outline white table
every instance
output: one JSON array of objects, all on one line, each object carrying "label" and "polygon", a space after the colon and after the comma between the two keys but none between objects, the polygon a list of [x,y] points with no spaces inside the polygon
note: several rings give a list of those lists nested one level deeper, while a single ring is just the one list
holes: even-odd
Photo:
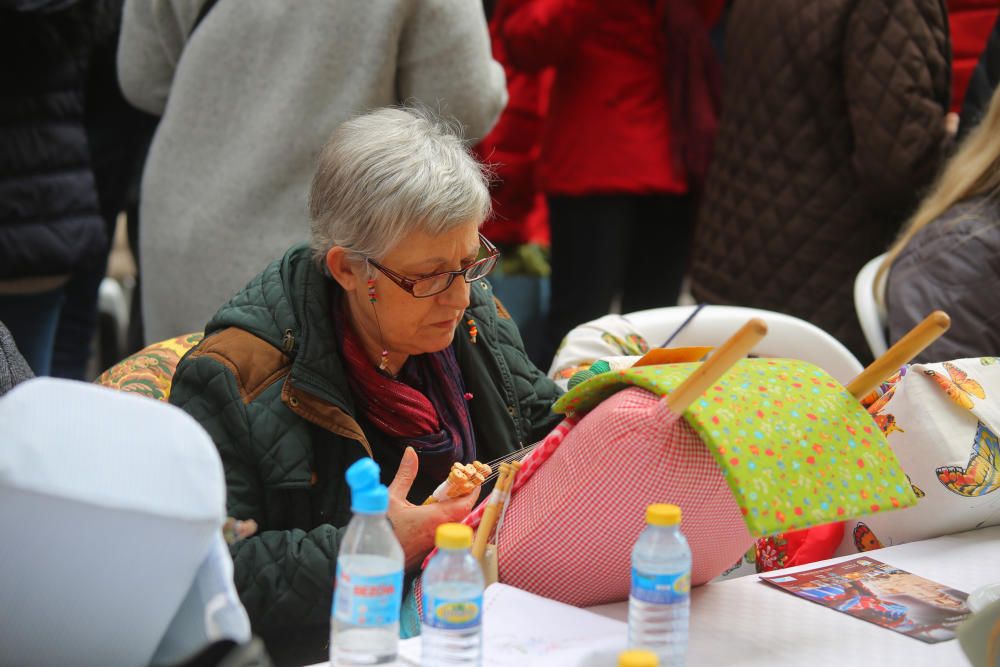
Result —
[{"label": "white table", "polygon": [[[923,667],[961,667],[970,665],[956,640],[928,644],[808,601],[761,582],[756,574],[732,580],[705,585],[693,590],[687,667],[773,667],[777,665],[815,667]],[[1000,526],[866,552],[875,559],[969,593],[979,587],[1000,581]],[[591,607],[592,612],[621,621],[627,621],[627,602]],[[606,640],[623,647],[626,640],[625,625],[612,625]],[[790,573],[858,557],[853,555],[773,572]],[[516,633],[523,623],[506,619],[498,622]],[[613,664],[613,653],[598,664]],[[410,666],[417,663],[400,659],[398,664]]]},{"label": "white table", "polygon": [[[811,667],[877,666],[881,667],[960,666],[969,664],[956,640],[929,644],[796,597],[762,582],[755,575],[703,586],[693,590],[691,623],[687,667],[805,665]],[[993,527],[867,552],[872,558],[970,593],[980,586],[1000,581],[1000,527]],[[594,612],[621,620],[627,620],[627,603],[623,602],[591,608]],[[857,556],[848,556],[779,571],[792,572],[847,560]]]}]

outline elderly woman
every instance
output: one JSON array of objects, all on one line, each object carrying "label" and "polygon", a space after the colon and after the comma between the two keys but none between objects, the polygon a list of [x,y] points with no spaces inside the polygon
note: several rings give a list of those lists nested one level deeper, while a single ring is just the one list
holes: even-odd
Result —
[{"label": "elderly woman", "polygon": [[279,661],[319,661],[325,654],[337,553],[351,512],[344,474],[349,465],[363,456],[375,457],[390,488],[389,518],[406,554],[406,567],[412,572],[431,548],[437,524],[462,519],[474,504],[474,497],[420,506],[455,461],[492,460],[541,438],[559,419],[549,411],[560,390],[528,361],[516,328],[483,279],[497,263],[498,251],[479,231],[491,207],[484,171],[449,128],[431,117],[408,110],[381,109],[342,124],[323,149],[311,190],[312,244],[291,248],[224,306],[207,325],[205,340],[179,363],[170,399],[191,414],[212,434],[225,465],[230,516],[258,521],[260,533],[233,546],[236,584],[255,627]]}]

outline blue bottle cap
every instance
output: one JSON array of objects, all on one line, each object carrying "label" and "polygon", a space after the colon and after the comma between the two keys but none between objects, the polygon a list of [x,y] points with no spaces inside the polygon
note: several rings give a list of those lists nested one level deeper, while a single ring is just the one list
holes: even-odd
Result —
[{"label": "blue bottle cap", "polygon": [[368,487],[374,486],[380,482],[380,466],[371,458],[365,457],[352,464],[346,471],[346,480],[353,492],[362,490]]},{"label": "blue bottle cap", "polygon": [[374,487],[371,487],[359,492],[352,492],[352,512],[361,513],[385,513],[388,508],[388,491],[385,485],[379,484]]},{"label": "blue bottle cap", "polygon": [[380,483],[380,469],[377,463],[371,458],[364,458],[357,461],[349,467],[346,473],[346,480],[351,489],[352,499],[352,512],[379,513],[386,511],[388,506],[388,491],[386,486]]}]

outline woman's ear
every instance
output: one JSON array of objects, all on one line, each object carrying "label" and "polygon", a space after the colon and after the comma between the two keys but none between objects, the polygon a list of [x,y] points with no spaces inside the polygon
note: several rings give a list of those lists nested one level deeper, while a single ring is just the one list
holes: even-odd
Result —
[{"label": "woman's ear", "polygon": [[360,279],[359,275],[354,271],[357,271],[357,262],[351,260],[345,248],[338,246],[334,246],[328,250],[325,259],[326,265],[331,275],[345,291],[352,291],[357,289]]}]

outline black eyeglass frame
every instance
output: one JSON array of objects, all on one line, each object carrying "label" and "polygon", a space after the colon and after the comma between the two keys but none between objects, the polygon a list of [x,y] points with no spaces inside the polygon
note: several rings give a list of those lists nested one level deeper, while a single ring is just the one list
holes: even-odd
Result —
[{"label": "black eyeglass frame", "polygon": [[[438,295],[451,287],[456,277],[461,275],[468,284],[483,278],[491,272],[499,261],[501,254],[498,248],[487,239],[483,234],[479,233],[480,244],[486,249],[488,255],[457,271],[448,271],[437,273],[415,280],[403,276],[383,266],[374,260],[369,258],[364,259],[367,263],[374,267],[398,286],[415,298],[426,298]],[[420,295],[415,294],[415,286],[421,282],[437,279],[445,275],[449,276],[444,287],[432,293]],[[468,275],[471,270],[488,262],[492,262],[492,266],[484,273],[470,280]]]}]

